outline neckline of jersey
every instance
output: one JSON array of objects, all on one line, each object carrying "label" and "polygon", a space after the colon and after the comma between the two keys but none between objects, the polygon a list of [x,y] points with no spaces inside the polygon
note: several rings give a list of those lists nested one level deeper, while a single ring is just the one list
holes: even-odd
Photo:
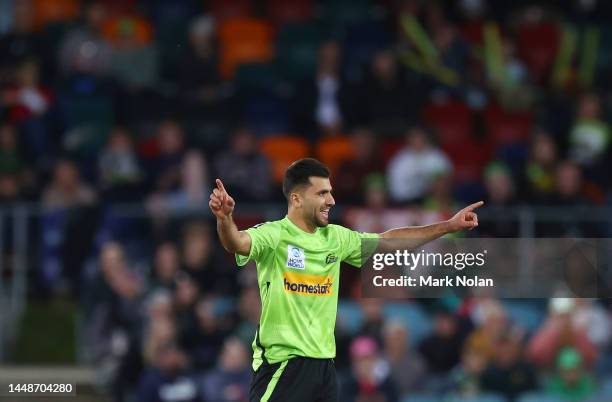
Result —
[{"label": "neckline of jersey", "polygon": [[319,229],[318,227],[314,230],[316,231],[312,233],[304,230],[298,226],[293,222],[291,220],[288,216],[287,214],[285,217],[285,219],[289,224],[291,226],[298,230],[301,233],[308,235],[313,236],[317,234]]}]

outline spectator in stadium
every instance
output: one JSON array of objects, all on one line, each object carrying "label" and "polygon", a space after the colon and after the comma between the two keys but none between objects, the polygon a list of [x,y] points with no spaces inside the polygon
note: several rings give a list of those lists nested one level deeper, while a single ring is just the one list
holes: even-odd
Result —
[{"label": "spectator in stadium", "polygon": [[[546,201],[546,206],[559,207],[585,207],[592,204],[591,200],[586,197],[585,187],[587,187],[583,179],[583,172],[579,165],[566,159],[558,164],[555,173],[555,187],[554,191]],[[570,220],[570,221],[543,223],[538,226],[538,232],[547,234],[549,236],[565,236],[570,235],[576,237],[584,237],[587,233],[591,236],[597,236],[599,232],[599,227],[598,222],[588,222],[577,220]]]},{"label": "spectator in stadium", "polygon": [[[462,81],[467,74],[469,55],[470,50],[468,45],[459,33],[456,27],[448,21],[445,15],[445,11],[439,3],[435,2],[431,2],[427,4],[427,26],[432,35],[432,41],[438,52],[438,59],[441,67],[448,69],[445,75],[447,78],[451,73],[456,78],[448,80],[439,80],[443,83],[448,85],[449,89],[457,86],[458,81]],[[438,80],[442,77],[438,75]]]},{"label": "spectator in stadium", "polygon": [[237,290],[236,270],[232,268],[226,258],[219,252],[214,239],[211,235],[211,228],[207,223],[199,222],[193,222],[185,226],[183,233],[183,240],[181,244],[181,267],[183,271],[187,273],[195,280],[202,292],[219,295],[228,294],[235,294]]},{"label": "spectator in stadium", "polygon": [[537,387],[535,371],[531,364],[523,360],[522,355],[522,342],[509,334],[505,334],[497,344],[494,356],[488,367],[483,372],[481,378],[482,390],[501,394],[512,400],[522,393],[535,390]]},{"label": "spectator in stadium", "polygon": [[154,321],[167,319],[172,321],[174,313],[174,302],[171,291],[164,289],[158,289],[151,292],[146,301],[146,309],[148,322],[150,323]]},{"label": "spectator in stadium", "polygon": [[316,76],[302,85],[296,96],[296,126],[305,134],[313,139],[319,134],[324,135],[334,135],[340,133],[346,121],[349,110],[348,104],[349,100],[346,85],[340,75],[341,50],[338,43],[330,41],[323,44],[319,49]]},{"label": "spectator in stadium", "polygon": [[423,205],[424,210],[432,212],[436,212],[439,216],[431,221],[437,221],[451,218],[453,215],[459,208],[453,195],[453,189],[452,174],[442,172],[433,179],[429,193],[424,200]]},{"label": "spectator in stadium", "polygon": [[50,89],[41,84],[39,74],[39,64],[32,58],[21,63],[16,71],[15,84],[11,85],[0,94],[0,105],[7,110],[8,120],[19,127],[22,134],[27,151],[34,159],[46,157],[47,147],[49,140],[48,126],[44,119],[54,101],[53,94]]},{"label": "spectator in stadium", "polygon": [[19,173],[23,167],[23,163],[18,147],[15,129],[12,125],[4,123],[5,124],[0,125],[0,174],[11,175]]},{"label": "spectator in stadium", "polygon": [[252,375],[252,370],[249,363],[250,359],[246,346],[237,338],[231,337],[225,341],[216,367],[208,372],[204,377],[202,383],[203,394],[207,402],[229,402],[246,401],[248,397],[250,384]]},{"label": "spectator in stadium", "polygon": [[85,6],[83,20],[65,35],[60,45],[59,56],[58,62],[60,71],[67,76],[74,74],[90,74],[96,76],[101,76],[105,75],[109,72],[112,52],[110,44],[101,36],[103,25],[107,19],[108,15],[107,5],[102,1],[93,1]]},{"label": "spectator in stadium", "polygon": [[202,154],[198,151],[190,151],[184,155],[179,172],[179,187],[163,193],[153,194],[148,201],[148,208],[156,218],[164,217],[167,213],[184,214],[201,209],[205,202],[205,191],[208,186],[208,171],[206,162]]},{"label": "spectator in stadium", "polygon": [[368,337],[376,341],[377,345],[382,345],[383,333],[383,329],[385,321],[383,313],[383,308],[384,304],[382,300],[378,299],[360,299],[360,307],[363,313],[364,317],[361,327],[358,331],[359,335]]},{"label": "spectator in stadium", "polygon": [[462,352],[459,365],[452,369],[448,377],[448,383],[444,378],[430,386],[435,389],[436,387],[441,391],[451,392],[454,395],[467,398],[474,397],[478,395],[482,392],[481,377],[487,366],[486,359],[480,351],[469,347],[465,347]]},{"label": "spectator in stadium", "polygon": [[341,388],[340,397],[340,402],[395,402],[399,401],[399,397],[398,392],[390,377],[390,370],[388,364],[380,355],[376,341],[370,337],[364,336],[359,336],[351,344],[350,348],[351,362],[351,375]]},{"label": "spectator in stadium", "polygon": [[419,351],[426,361],[428,370],[433,376],[444,377],[459,363],[460,359],[463,342],[463,338],[459,332],[457,319],[450,311],[440,308],[435,313],[433,317],[433,332],[423,340],[419,346]]},{"label": "spectator in stadium", "polygon": [[7,33],[0,38],[0,51],[3,56],[0,59],[0,85],[7,83],[9,75],[8,73],[20,63],[27,59],[41,55],[42,51],[42,39],[40,34],[36,32],[34,25],[34,10],[32,2],[23,1],[13,3],[12,27]]},{"label": "spectator in stadium", "polygon": [[534,203],[541,203],[550,197],[554,190],[555,182],[555,170],[557,163],[557,147],[551,136],[545,131],[541,129],[535,131],[531,139],[529,155],[522,177],[524,184],[523,188],[525,193],[524,195],[527,200]]},{"label": "spectator in stadium", "polygon": [[409,130],[406,136],[406,146],[388,163],[387,174],[389,185],[389,190],[392,200],[398,203],[411,203],[420,202],[429,191],[434,178],[442,173],[449,173],[453,170],[451,163],[445,154],[438,148],[432,144],[428,134],[424,128],[416,126]]},{"label": "spectator in stadium", "polygon": [[585,400],[595,392],[595,385],[593,380],[584,366],[583,357],[575,348],[567,347],[560,350],[556,358],[557,372],[550,380],[546,386],[547,393],[553,396],[576,402]]},{"label": "spectator in stadium", "polygon": [[399,393],[403,395],[423,391],[428,378],[427,369],[425,363],[421,357],[416,351],[412,349],[407,326],[403,322],[397,321],[387,321],[383,328],[383,355],[390,365],[391,373],[391,379],[397,387]]},{"label": "spectator in stadium", "polygon": [[141,279],[129,266],[121,244],[110,242],[104,245],[100,253],[99,274],[92,282],[86,295],[91,293],[92,299],[86,327],[86,339],[92,352],[92,358],[100,373],[113,374],[117,368],[129,353],[130,344],[140,337],[142,330],[143,318],[141,310],[144,291],[144,283]]},{"label": "spectator in stadium", "polygon": [[2,94],[2,104],[7,110],[9,120],[14,124],[25,122],[31,119],[44,115],[50,107],[52,100],[52,95],[49,89],[42,86],[40,82],[39,71],[39,64],[33,59],[22,62],[16,71],[16,83],[14,87],[10,87],[4,90]]},{"label": "spectator in stadium", "polygon": [[142,377],[137,394],[139,400],[155,402],[199,402],[204,400],[200,397],[195,375],[188,370],[188,360],[186,354],[175,344],[166,344],[160,346],[155,353],[155,359],[153,367],[145,371]]},{"label": "spectator in stadium", "polygon": [[406,85],[396,58],[391,50],[383,50],[376,53],[372,60],[369,73],[360,86],[358,99],[360,99],[355,108],[356,123],[367,126],[384,135],[398,136],[403,132],[408,122],[416,120],[415,111],[419,109],[416,104],[418,97],[410,96],[411,91]]},{"label": "spectator in stadium", "polygon": [[143,334],[143,356],[145,364],[148,366],[155,365],[156,352],[162,345],[176,342],[178,337],[177,330],[173,315],[165,317],[156,316],[153,320],[153,316],[149,316],[146,328]]},{"label": "spectator in stadium", "polygon": [[366,186],[366,178],[373,174],[384,172],[384,166],[379,154],[379,150],[375,135],[370,129],[363,127],[358,127],[351,132],[351,141],[353,149],[355,153],[354,158],[343,162],[339,167],[336,173],[332,178],[334,186],[334,193],[346,203],[355,204],[362,204],[364,200],[364,194],[363,190]]},{"label": "spectator in stadium", "polygon": [[152,28],[149,22],[141,16],[127,16],[123,15],[112,18],[106,24],[105,34],[110,38],[112,47],[111,64],[111,73],[130,93],[144,89],[154,88],[159,79],[159,56],[157,48],[152,39]]},{"label": "spectator in stadium", "polygon": [[203,15],[194,19],[189,28],[189,50],[178,66],[177,82],[181,93],[181,98],[191,105],[209,104],[217,100],[220,95],[220,78],[218,72],[218,58],[214,41],[214,37],[216,25],[214,20],[211,16]]},{"label": "spectator in stadium", "polygon": [[[490,208],[502,208],[515,206],[517,202],[515,185],[512,173],[505,163],[494,161],[487,166],[484,173],[484,182],[487,193],[487,206]],[[514,237],[518,236],[518,225],[516,221],[509,220],[497,220],[483,221],[482,227],[479,227],[479,235],[494,237]]]},{"label": "spectator in stadium", "polygon": [[495,356],[498,345],[506,335],[511,335],[518,343],[522,335],[522,331],[518,328],[510,327],[507,315],[501,303],[494,299],[486,299],[480,303],[474,310],[472,316],[476,329],[467,337],[465,347],[477,351],[483,355],[488,366]]},{"label": "spectator in stadium", "polygon": [[214,164],[217,177],[221,178],[227,186],[238,197],[247,201],[257,201],[268,200],[270,196],[271,184],[271,164],[267,157],[259,151],[256,135],[246,128],[240,128],[233,133],[231,141],[231,147],[229,151],[222,153],[215,158]]},{"label": "spectator in stadium", "polygon": [[33,168],[27,163],[27,159],[22,155],[17,138],[17,132],[13,125],[6,124],[0,124],[0,200],[4,202],[11,202],[19,200],[34,200],[38,198],[37,177]]},{"label": "spectator in stadium", "polygon": [[550,311],[546,320],[533,336],[528,346],[528,351],[531,361],[539,367],[550,368],[554,367],[555,360],[563,348],[568,347],[573,347],[580,355],[582,364],[591,368],[597,357],[597,350],[594,344],[590,340],[586,331],[582,328],[574,326],[572,322],[572,318],[575,306],[574,300],[570,298],[552,298],[550,301]]},{"label": "spectator in stadium", "polygon": [[117,127],[112,130],[106,144],[102,150],[98,159],[100,184],[105,193],[105,198],[114,201],[135,201],[141,197],[141,191],[139,184],[143,177],[143,173],[140,166],[130,135],[124,128]]},{"label": "spectator in stadium", "polygon": [[63,209],[90,206],[96,202],[97,198],[96,194],[90,186],[82,182],[77,168],[74,163],[67,159],[58,160],[53,170],[52,181],[43,192],[42,200],[45,207],[55,209]]},{"label": "spectator in stadium", "polygon": [[577,113],[575,121],[570,133],[570,158],[575,162],[585,168],[597,167],[598,163],[602,161],[609,146],[611,139],[611,135],[610,128],[602,116],[600,97],[594,93],[585,93],[579,100],[577,107]]},{"label": "spectator in stadium", "polygon": [[494,161],[487,166],[484,173],[485,185],[487,191],[488,199],[487,205],[501,207],[514,205],[516,201],[516,192],[512,174],[507,165],[502,162]]},{"label": "spectator in stadium", "polygon": [[345,212],[344,219],[348,225],[359,231],[370,232],[383,232],[392,228],[398,225],[408,226],[413,224],[417,214],[410,211],[397,208],[391,208],[388,204],[385,179],[383,175],[377,174],[371,174],[365,180],[365,189],[364,193],[365,201],[365,207],[361,208],[350,208]]},{"label": "spectator in stadium", "polygon": [[572,325],[578,329],[586,332],[588,337],[592,344],[600,350],[606,350],[610,344],[612,337],[612,318],[609,311],[604,308],[600,302],[595,299],[579,298],[574,298],[575,305],[572,316]]},{"label": "spectator in stadium", "polygon": [[174,120],[164,120],[158,127],[156,135],[151,144],[151,153],[146,167],[149,174],[150,186],[156,192],[165,193],[178,186],[180,174],[180,166],[185,154],[185,143],[183,128]]},{"label": "spectator in stadium", "polygon": [[581,168],[573,162],[566,160],[559,164],[555,172],[555,190],[551,197],[547,200],[547,205],[562,206],[583,206],[589,204],[589,200],[585,197],[584,190],[584,186],[582,172]]},{"label": "spectator in stadium", "polygon": [[161,289],[172,290],[174,286],[174,281],[179,270],[180,266],[180,258],[177,246],[172,241],[167,241],[158,245],[155,251],[155,256],[153,264],[153,276],[151,288],[155,289],[159,288]]},{"label": "spectator in stadium", "polygon": [[0,173],[0,204],[9,204],[17,201],[21,198],[20,195],[20,190],[17,177],[15,174],[5,173]]},{"label": "spectator in stadium", "polygon": [[239,321],[234,331],[234,335],[238,337],[244,344],[251,344],[253,336],[258,327],[261,313],[261,303],[259,290],[256,284],[253,284],[244,288],[240,293],[238,304],[238,315]]}]

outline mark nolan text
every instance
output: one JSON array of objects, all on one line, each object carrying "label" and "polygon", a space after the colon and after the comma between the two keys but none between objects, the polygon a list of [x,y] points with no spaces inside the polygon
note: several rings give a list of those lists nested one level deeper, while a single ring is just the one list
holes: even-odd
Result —
[{"label": "mark nolan text", "polygon": [[379,287],[456,287],[494,287],[494,280],[491,278],[483,278],[476,276],[472,277],[457,275],[459,276],[447,276],[439,278],[431,276],[421,276],[417,278],[406,276],[405,275],[397,278],[384,278],[381,276],[375,276],[373,279],[374,286]]}]

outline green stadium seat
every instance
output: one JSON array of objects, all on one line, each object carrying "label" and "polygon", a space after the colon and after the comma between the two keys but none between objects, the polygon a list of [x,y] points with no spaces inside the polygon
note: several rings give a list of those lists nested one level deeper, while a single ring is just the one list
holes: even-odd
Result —
[{"label": "green stadium seat", "polygon": [[256,92],[279,93],[282,89],[283,81],[274,65],[270,63],[247,63],[239,66],[235,77],[235,81],[239,91]]},{"label": "green stadium seat", "polygon": [[335,28],[344,29],[348,25],[368,20],[372,18],[373,8],[368,0],[332,0],[322,3],[322,20]]},{"label": "green stadium seat", "polygon": [[278,65],[289,80],[296,81],[302,80],[314,75],[316,68],[318,49],[324,38],[324,32],[320,27],[314,24],[291,24],[282,28],[278,36],[276,52]]}]

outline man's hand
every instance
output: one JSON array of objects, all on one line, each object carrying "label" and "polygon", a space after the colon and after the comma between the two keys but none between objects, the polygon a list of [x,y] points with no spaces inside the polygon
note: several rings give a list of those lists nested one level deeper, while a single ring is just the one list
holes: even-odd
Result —
[{"label": "man's hand", "polygon": [[483,201],[479,201],[468,206],[464,208],[455,214],[452,218],[447,221],[449,225],[448,230],[450,233],[460,231],[466,229],[472,229],[478,226],[478,219],[477,215],[473,210],[483,205],[484,203]]},{"label": "man's hand", "polygon": [[235,202],[232,197],[228,195],[227,191],[225,189],[223,184],[220,179],[216,179],[217,188],[214,189],[210,196],[209,206],[213,213],[217,219],[225,219],[230,217],[233,211],[235,206]]}]

